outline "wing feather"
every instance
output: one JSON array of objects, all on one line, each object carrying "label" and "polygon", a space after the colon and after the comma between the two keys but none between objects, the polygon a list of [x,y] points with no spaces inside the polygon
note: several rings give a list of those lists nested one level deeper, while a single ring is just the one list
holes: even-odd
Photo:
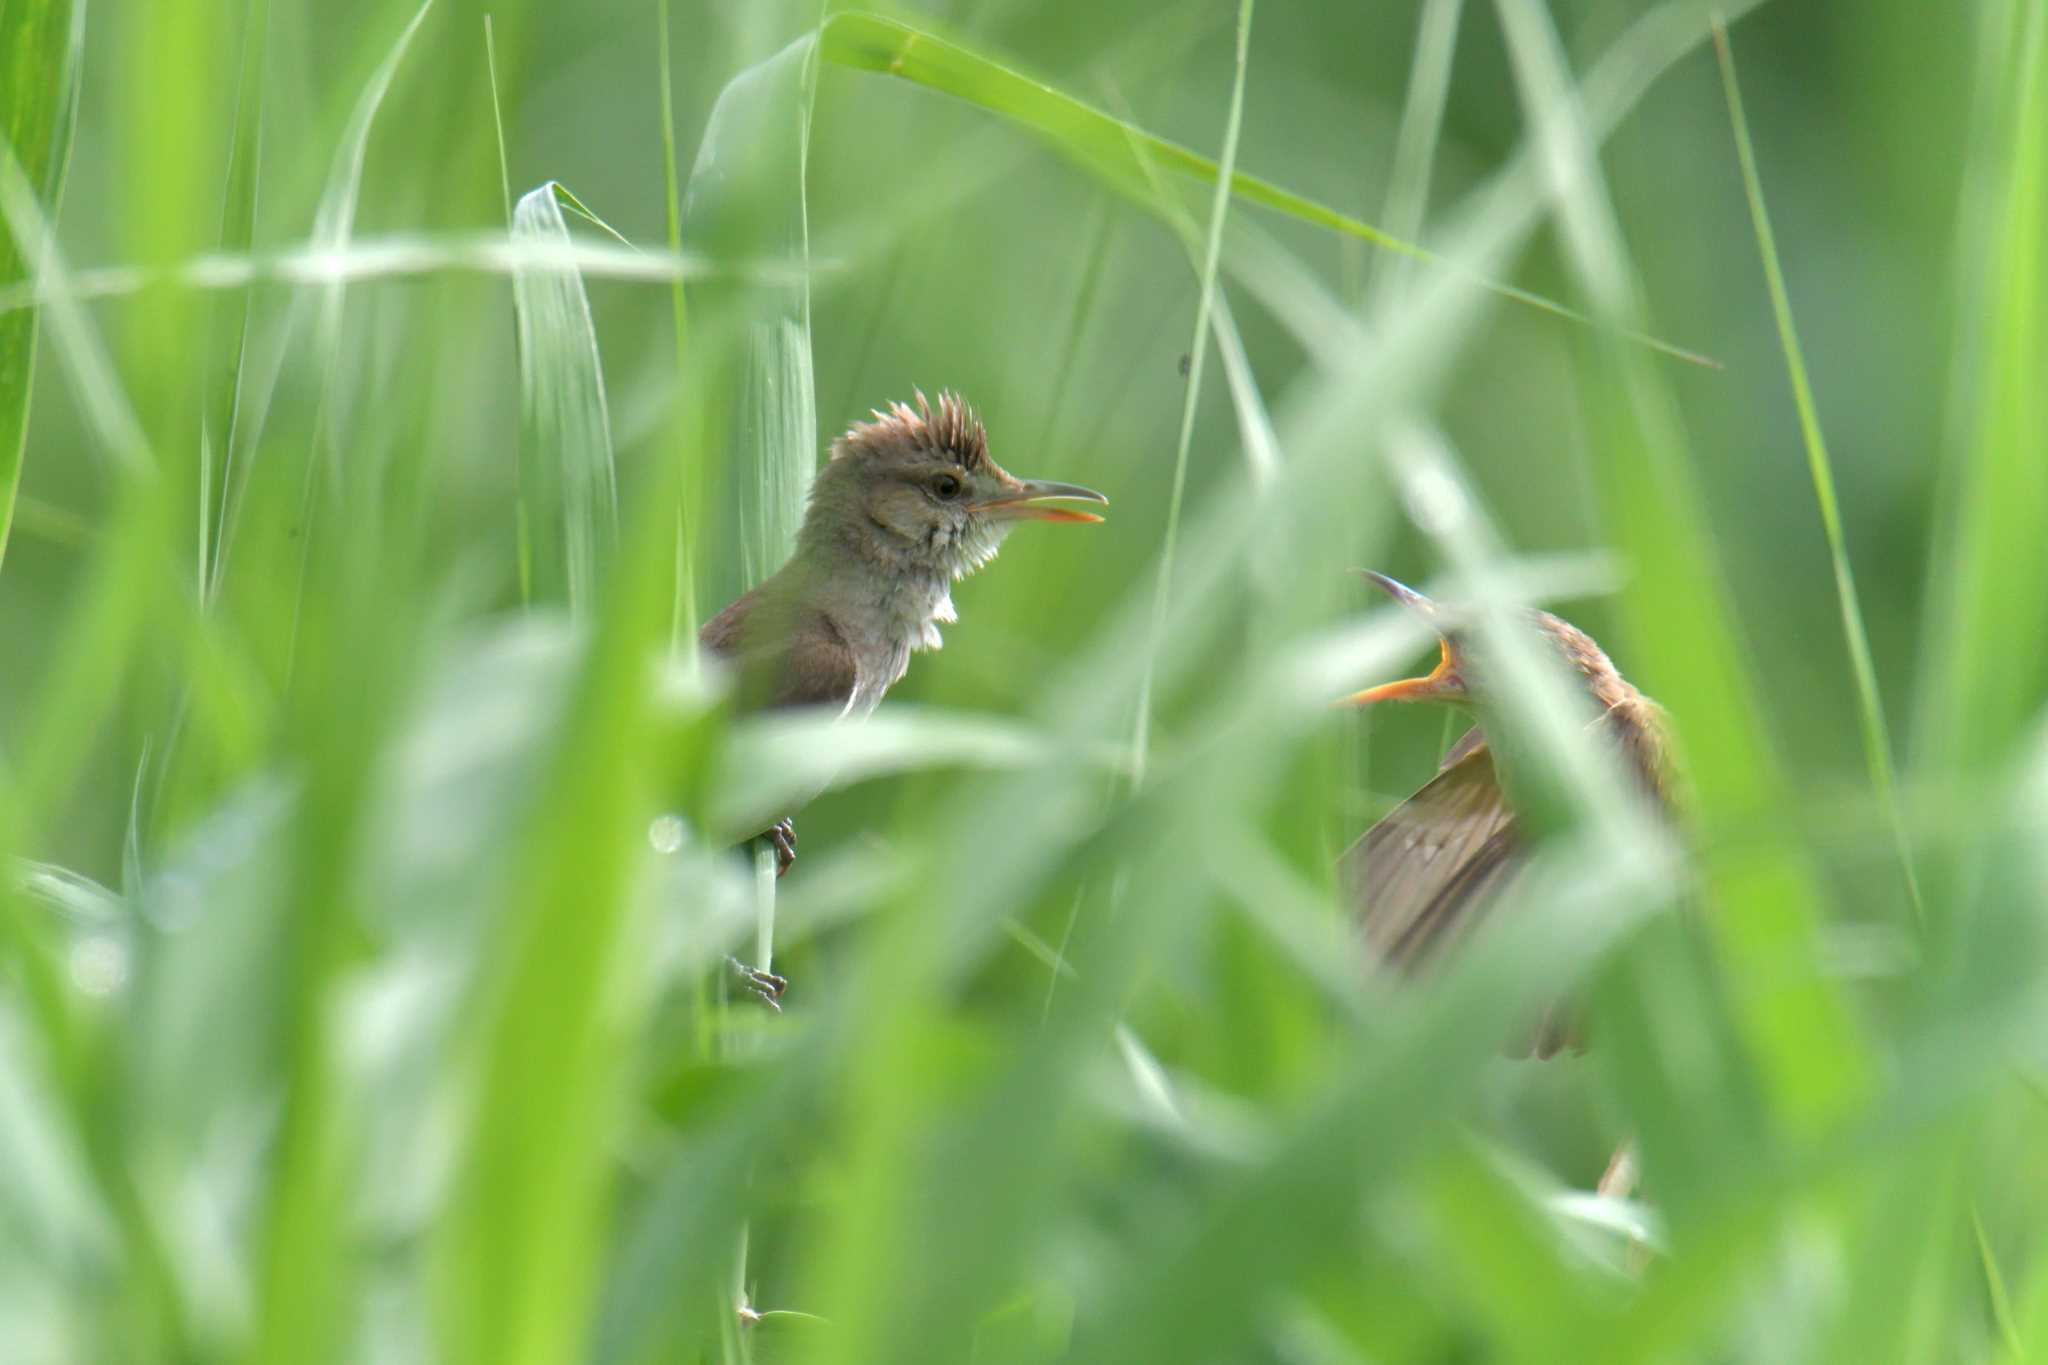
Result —
[{"label": "wing feather", "polygon": [[793,605],[756,589],[742,596],[703,626],[698,637],[703,647],[739,668],[738,699],[742,711],[811,705],[844,706],[854,694],[860,678],[857,658],[842,632],[826,613]]},{"label": "wing feather", "polygon": [[1453,748],[1448,765],[1428,784],[1376,823],[1340,860],[1339,877],[1376,957],[1401,971],[1411,971],[1465,931],[1520,861],[1514,816],[1506,803],[1487,746],[1469,735]]}]

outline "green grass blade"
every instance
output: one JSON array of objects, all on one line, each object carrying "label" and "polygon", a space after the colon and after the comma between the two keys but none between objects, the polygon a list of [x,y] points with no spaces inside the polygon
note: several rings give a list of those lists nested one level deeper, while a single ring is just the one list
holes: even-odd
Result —
[{"label": "green grass blade", "polygon": [[[676,512],[675,547],[671,618],[671,649],[692,649],[699,625],[694,554],[700,545],[695,523],[702,482],[693,476],[684,481]],[[670,27],[670,0],[657,0],[657,29],[666,242],[672,255],[682,255],[682,193],[676,139]],[[671,285],[670,296],[674,359],[680,381],[687,356],[687,295],[680,278]]]},{"label": "green grass blade", "polygon": [[1970,358],[1951,397],[1956,445],[1948,454],[1949,506],[1931,567],[1930,611],[1938,644],[1925,652],[1929,670],[1921,728],[1926,766],[1978,777],[2001,767],[2034,718],[2048,684],[2048,637],[2039,626],[2048,610],[2048,542],[2038,532],[2048,517],[2048,393],[2040,378],[2048,367],[2048,243],[2048,17],[2037,3],[1995,5],[1985,13],[1993,25],[1976,82],[1989,102],[1967,164],[1973,186],[1959,250],[1959,353]]},{"label": "green grass blade", "polygon": [[[1419,240],[1427,208],[1431,168],[1435,161],[1449,89],[1462,0],[1426,0],[1421,11],[1411,71],[1382,213],[1392,233],[1404,239]],[[1378,283],[1394,282],[1402,274],[1400,257],[1391,254],[1381,258],[1373,276]]]},{"label": "green grass blade", "polygon": [[498,162],[500,191],[504,220],[509,230],[513,219],[513,204],[510,187],[509,157],[507,153],[498,77],[495,38],[491,15],[485,14],[483,20],[487,68],[491,99],[493,126]]},{"label": "green grass blade", "polygon": [[[734,338],[738,348],[727,371],[709,354],[690,371],[723,408],[739,395],[723,438],[725,457],[717,466],[737,544],[690,547],[701,557],[729,548],[741,568],[734,588],[750,587],[785,562],[792,550],[820,447],[812,358],[810,289],[807,270],[790,282],[716,283],[693,310],[699,333]],[[806,174],[818,44],[808,35],[737,76],[721,91],[708,122],[685,192],[682,210],[684,238],[719,260],[740,261],[758,253],[764,241],[809,266]]]},{"label": "green grass blade", "polygon": [[[1019,122],[1123,190],[1142,194],[1146,174],[1133,153],[1133,142],[1162,167],[1203,184],[1216,184],[1220,173],[1216,163],[1184,147],[1105,114],[1068,95],[925,30],[872,14],[844,12],[828,17],[820,31],[822,58],[846,67],[894,76],[958,97]],[[1257,177],[1233,170],[1226,180],[1232,194],[1295,219],[1424,262],[1457,269],[1437,253]],[[1483,276],[1471,282],[1503,297],[1579,324],[1590,322],[1583,314],[1529,291]],[[1627,339],[1686,363],[1713,366],[1712,359],[1634,330]]]},{"label": "green grass blade", "polygon": [[1712,30],[1746,195],[1762,261],[1776,326],[1799,419],[1816,499],[1831,558],[1844,636],[1854,674],[1866,764],[1874,793],[1887,814],[1912,915],[1916,922],[1925,917],[1913,853],[1897,789],[1890,738],[1860,599],[1857,593],[1832,470],[1764,199],[1725,24],[1716,19]]},{"label": "green grass blade", "polygon": [[[201,421],[197,531],[198,586],[203,596],[210,596],[217,577],[216,546],[225,526],[227,500],[224,493],[232,482],[246,358],[254,312],[254,295],[245,293],[234,310],[228,300],[210,300],[206,317],[210,371],[205,377],[207,391]],[[247,254],[253,245],[263,142],[263,99],[270,20],[269,0],[248,0],[243,13],[240,60],[236,77],[236,100],[218,246],[222,254]]]},{"label": "green grass blade", "polygon": [[444,1342],[449,1360],[540,1363],[568,1358],[580,1339],[596,1280],[606,1150],[625,1073],[622,1007],[634,994],[625,977],[634,958],[630,901],[648,794],[635,779],[649,716],[646,675],[629,622],[609,612],[600,646],[592,650],[546,779],[550,803],[538,809],[512,880],[502,955],[481,998],[487,1003],[473,1074],[478,1085],[450,1216],[440,1230]]},{"label": "green grass blade", "polygon": [[[588,615],[617,538],[617,508],[613,448],[598,341],[581,277],[571,270],[537,268],[515,273],[513,292],[519,351],[521,410],[520,470],[522,543],[531,555],[534,600],[567,606],[573,615]],[[563,245],[570,240],[556,186],[551,182],[525,194],[514,209],[512,232],[521,241]]]},{"label": "green grass blade", "polygon": [[[0,145],[9,148],[24,180],[45,208],[44,218],[55,219],[69,154],[86,9],[83,0],[15,0],[0,12]],[[4,563],[25,456],[37,336],[37,314],[29,311],[0,315],[0,563]],[[27,276],[34,256],[15,239],[20,226],[10,223],[11,231],[0,235],[0,283]]]},{"label": "green grass blade", "polygon": [[1173,586],[1173,571],[1187,478],[1187,469],[1209,342],[1210,322],[1218,292],[1218,267],[1230,200],[1230,189],[1242,126],[1253,0],[1241,0],[1236,28],[1233,84],[1223,137],[1222,150],[1198,278],[1199,293],[1190,352],[1190,368],[1184,395],[1163,539],[1159,559],[1147,667],[1139,689],[1133,737],[1134,785],[1144,780],[1152,720],[1153,660],[1159,651]]}]

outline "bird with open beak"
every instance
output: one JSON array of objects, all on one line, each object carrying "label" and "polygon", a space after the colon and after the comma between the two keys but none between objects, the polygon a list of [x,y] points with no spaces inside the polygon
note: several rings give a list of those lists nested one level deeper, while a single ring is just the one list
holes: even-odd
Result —
[{"label": "bird with open beak", "polygon": [[[1439,633],[1440,660],[1428,675],[1367,688],[1344,700],[1357,706],[1386,701],[1428,701],[1453,705],[1481,719],[1450,747],[1433,779],[1372,826],[1339,860],[1339,881],[1375,958],[1404,973],[1417,971],[1477,925],[1524,860],[1527,837],[1510,802],[1482,725],[1490,704],[1488,679],[1457,624],[1433,600],[1382,574],[1363,575]],[[1626,681],[1590,636],[1548,612],[1530,611],[1527,621],[1557,655],[1586,695],[1597,731],[1614,746],[1625,768],[1656,807],[1669,811],[1673,752],[1663,709]],[[1528,1040],[1529,1051],[1545,1058],[1575,1040],[1569,1012],[1560,1006],[1548,1009]]]},{"label": "bird with open beak", "polygon": [[[1105,495],[1079,485],[1014,478],[991,458],[986,430],[972,408],[956,394],[942,392],[934,405],[917,391],[914,408],[898,402],[833,441],[829,460],[816,476],[793,556],[778,571],[718,613],[700,630],[699,645],[737,670],[736,699],[739,710],[828,705],[847,718],[865,718],[906,671],[912,652],[941,646],[940,626],[957,620],[950,585],[993,559],[1008,532],[1022,521],[1100,522],[1098,515],[1057,505],[1065,500],[1107,504]],[[795,860],[795,831],[786,819],[764,834],[777,850],[779,875]]]}]

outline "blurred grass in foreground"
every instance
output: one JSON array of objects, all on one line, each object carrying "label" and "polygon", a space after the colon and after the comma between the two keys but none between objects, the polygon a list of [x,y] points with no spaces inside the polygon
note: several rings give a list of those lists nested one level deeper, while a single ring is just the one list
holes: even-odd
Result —
[{"label": "blurred grass in foreground", "polygon": [[[10,4],[0,10],[0,508],[21,509],[0,577],[0,1358],[19,1360],[2048,1360],[2048,950],[2042,917],[2048,774],[2041,645],[2048,6],[1728,7],[1740,65],[1713,72],[1707,8],[1435,1],[1367,13],[986,3],[933,17],[763,6],[524,6],[468,8]],[[1330,857],[1431,769],[1440,716],[1334,717],[1328,698],[1405,669],[1424,642],[1348,580],[1361,563],[1490,604],[1620,588],[1565,607],[1676,714],[1698,783],[1698,827],[1679,848],[1614,798],[1532,660],[1511,724],[1549,757],[1562,824],[1490,937],[1421,991],[1364,973],[1328,885]],[[785,555],[814,458],[830,432],[914,385],[960,387],[984,408],[999,457],[1110,492],[1107,527],[1012,541],[1000,569],[959,589],[963,623],[857,733],[789,716],[733,724],[677,639]],[[1570,986],[1590,999],[1592,1052],[1537,1067],[1495,1055],[1530,1003]],[[769,886],[730,842],[824,781],[791,876]],[[796,982],[780,1016],[725,994],[722,956],[772,956]],[[1640,1202],[1583,1193],[1631,1133],[1647,1176]]]}]

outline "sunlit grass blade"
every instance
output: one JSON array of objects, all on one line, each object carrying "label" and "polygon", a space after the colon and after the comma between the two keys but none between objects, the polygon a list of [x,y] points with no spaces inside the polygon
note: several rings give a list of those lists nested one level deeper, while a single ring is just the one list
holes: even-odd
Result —
[{"label": "sunlit grass blade", "polygon": [[[0,11],[0,142],[20,165],[20,173],[54,220],[69,156],[84,20],[83,0],[21,0]],[[0,564],[4,562],[25,456],[37,334],[35,313],[0,314]],[[26,277],[34,257],[14,239],[21,225],[9,222],[7,233],[0,233],[0,282]]]},{"label": "sunlit grass blade", "polygon": [[714,277],[786,287],[804,276],[802,263],[771,258],[727,263],[714,262],[697,253],[674,254],[611,242],[514,240],[497,233],[360,235],[334,248],[309,239],[265,250],[202,253],[160,269],[124,265],[78,268],[67,271],[62,287],[50,281],[0,284],[0,317],[54,303],[59,295],[71,303],[125,298],[164,284],[187,290],[241,290],[251,285],[330,286],[464,273],[512,275],[527,269],[579,270],[585,275],[623,281],[664,283]]},{"label": "sunlit grass blade", "polygon": [[1831,466],[1766,207],[1725,25],[1716,19],[1713,34],[1744,184],[1805,449],[1818,507],[1831,558],[1844,635],[1854,675],[1866,764],[1872,787],[1889,820],[1911,911],[1916,921],[1924,915],[1913,855],[1897,790],[1890,737],[1861,604],[1856,587]]},{"label": "sunlit grass blade", "polygon": [[[535,269],[515,274],[513,292],[519,347],[521,410],[520,471],[521,543],[530,559],[532,601],[567,605],[573,615],[589,614],[617,536],[616,478],[609,416],[597,339],[582,281],[573,271]],[[512,231],[518,239],[565,244],[569,236],[556,186],[551,182],[523,195],[515,208]]]}]

